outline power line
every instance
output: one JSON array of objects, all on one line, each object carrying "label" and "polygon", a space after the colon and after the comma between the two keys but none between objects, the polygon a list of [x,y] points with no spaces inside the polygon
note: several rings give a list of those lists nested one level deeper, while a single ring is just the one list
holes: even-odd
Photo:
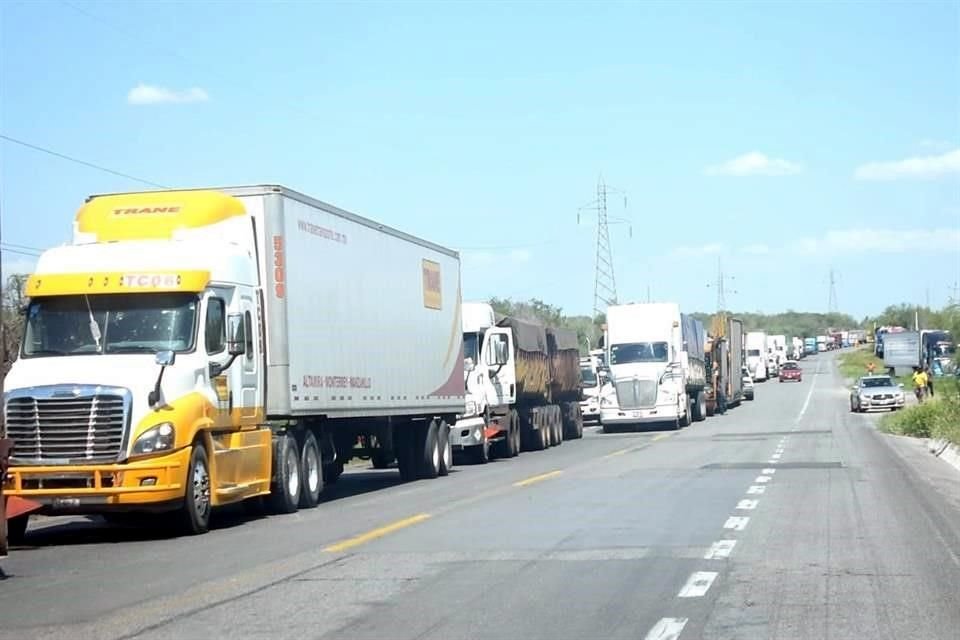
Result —
[{"label": "power line", "polygon": [[23,250],[31,251],[41,253],[43,249],[35,247],[18,244],[14,243],[0,242],[0,245],[3,245],[5,247],[11,247]]},{"label": "power line", "polygon": [[120,177],[151,186],[163,189],[169,189],[169,187],[147,180],[76,158],[44,147],[20,140],[1,133],[0,134],[0,139],[65,160],[94,169]]},{"label": "power line", "polygon": [[30,257],[39,257],[41,253],[30,252],[14,249],[4,246],[2,248],[4,252],[9,253]]}]

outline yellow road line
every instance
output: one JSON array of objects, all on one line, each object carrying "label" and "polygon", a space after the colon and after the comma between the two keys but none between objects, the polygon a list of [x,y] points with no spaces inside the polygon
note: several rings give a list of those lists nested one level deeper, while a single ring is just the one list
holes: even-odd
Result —
[{"label": "yellow road line", "polygon": [[656,441],[661,440],[669,437],[673,434],[665,433],[661,433],[651,439],[651,441]]},{"label": "yellow road line", "polygon": [[521,481],[515,482],[512,486],[521,487],[530,485],[562,474],[562,470],[553,471],[534,476]]},{"label": "yellow road line", "polygon": [[623,455],[634,450],[634,447],[629,447],[623,449],[612,452],[603,456],[605,458],[610,458],[618,456]]},{"label": "yellow road line", "polygon": [[325,552],[336,553],[355,547],[384,536],[401,529],[408,527],[426,520],[432,517],[428,514],[419,514],[392,523],[331,545],[324,549]]}]

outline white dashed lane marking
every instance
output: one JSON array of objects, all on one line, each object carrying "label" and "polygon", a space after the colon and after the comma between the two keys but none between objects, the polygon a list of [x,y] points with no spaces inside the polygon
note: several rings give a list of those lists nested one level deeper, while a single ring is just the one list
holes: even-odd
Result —
[{"label": "white dashed lane marking", "polygon": [[652,628],[645,637],[645,640],[677,640],[684,628],[688,620],[687,618],[663,618]]},{"label": "white dashed lane marking", "polygon": [[710,548],[703,557],[707,560],[728,558],[729,557],[737,542],[736,540],[722,540],[712,544]]},{"label": "white dashed lane marking", "polygon": [[758,504],[758,500],[743,499],[738,503],[736,508],[739,510],[752,510],[756,508]]},{"label": "white dashed lane marking", "polygon": [[730,516],[724,524],[724,529],[730,529],[738,531],[744,530],[749,521],[749,517],[739,516]]},{"label": "white dashed lane marking", "polygon": [[760,472],[764,475],[773,475],[777,472],[775,468],[765,468]]},{"label": "white dashed lane marking", "polygon": [[768,483],[771,479],[771,477],[766,475],[761,475],[756,478],[754,482],[759,484],[763,484]]},{"label": "white dashed lane marking", "polygon": [[679,593],[677,597],[684,598],[701,597],[705,595],[717,577],[718,572],[706,572],[700,571],[692,574],[684,586]]},{"label": "white dashed lane marking", "polygon": [[748,494],[756,495],[765,493],[766,487],[761,485],[753,485],[748,488],[747,493]]}]

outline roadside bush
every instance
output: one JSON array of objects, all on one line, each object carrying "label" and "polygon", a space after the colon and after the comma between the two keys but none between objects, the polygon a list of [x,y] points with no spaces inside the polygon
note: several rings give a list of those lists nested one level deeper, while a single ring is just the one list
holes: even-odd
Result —
[{"label": "roadside bush", "polygon": [[898,412],[885,416],[881,421],[881,428],[886,432],[907,436],[927,438],[943,438],[960,445],[960,401],[954,396],[944,396],[929,399],[922,404],[908,407]]}]

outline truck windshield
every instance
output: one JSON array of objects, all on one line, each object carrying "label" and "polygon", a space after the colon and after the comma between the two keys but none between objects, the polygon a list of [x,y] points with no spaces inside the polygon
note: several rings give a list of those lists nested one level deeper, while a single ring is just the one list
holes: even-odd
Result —
[{"label": "truck windshield", "polygon": [[581,366],[581,375],[584,385],[588,387],[592,387],[597,385],[597,378],[596,374],[593,369],[589,366]]},{"label": "truck windshield", "polygon": [[611,345],[611,365],[635,363],[648,362],[667,362],[669,350],[666,342],[643,342],[639,343],[631,343],[615,345]]},{"label": "truck windshield", "polygon": [[24,357],[135,353],[153,353],[166,350],[181,352],[193,350],[195,340],[198,298],[195,294],[154,293],[150,294],[108,294],[85,296],[64,296],[36,298],[28,306],[22,353]]},{"label": "truck windshield", "polygon": [[475,364],[479,362],[478,358],[479,354],[480,341],[478,333],[465,333],[463,337],[464,351],[464,359],[471,359]]},{"label": "truck windshield", "polygon": [[759,349],[748,349],[747,354],[750,357],[757,357],[761,355]]}]

